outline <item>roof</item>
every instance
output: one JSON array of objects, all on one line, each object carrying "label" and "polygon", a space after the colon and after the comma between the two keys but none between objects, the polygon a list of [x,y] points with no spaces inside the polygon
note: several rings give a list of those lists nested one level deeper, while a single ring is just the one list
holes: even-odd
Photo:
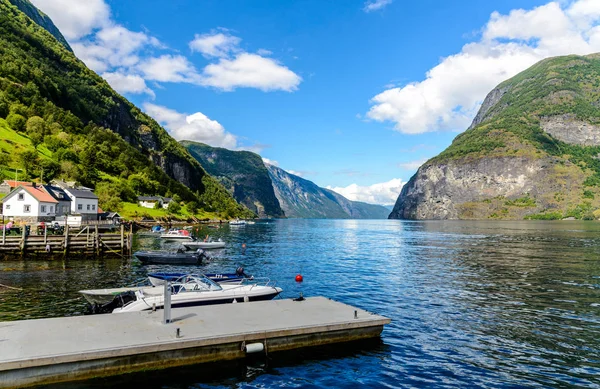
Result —
[{"label": "roof", "polygon": [[60,201],[71,201],[71,199],[63,189],[59,187],[48,185],[43,185],[43,189],[55,199],[55,200]]},{"label": "roof", "polygon": [[98,198],[93,192],[85,190],[74,189],[70,188],[65,188],[65,191],[73,196],[77,198],[98,199]]},{"label": "roof", "polygon": [[164,202],[168,202],[167,203],[172,201],[173,200],[172,198],[164,197],[163,200]]},{"label": "roof", "polygon": [[138,201],[163,201],[163,198],[159,196],[138,196]]},{"label": "roof", "polygon": [[4,180],[4,183],[8,184],[11,188],[15,188],[19,186],[32,186],[33,184],[32,182],[28,181],[22,181],[8,180]]},{"label": "roof", "polygon": [[37,201],[41,202],[52,203],[59,203],[53,197],[44,191],[40,187],[26,186],[19,186],[4,198],[4,203],[8,199],[15,196],[19,191],[21,189],[22,189],[34,197]]}]

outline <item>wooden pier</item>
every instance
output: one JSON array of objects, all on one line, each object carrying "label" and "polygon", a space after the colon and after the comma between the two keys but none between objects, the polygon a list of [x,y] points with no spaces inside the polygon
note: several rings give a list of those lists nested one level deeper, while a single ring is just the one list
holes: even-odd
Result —
[{"label": "wooden pier", "polygon": [[7,235],[4,229],[0,238],[0,255],[16,255],[23,256],[27,254],[54,256],[60,255],[79,254],[90,256],[118,255],[125,256],[131,254],[132,240],[132,232],[125,230],[125,226],[121,224],[119,233],[100,233],[98,225],[87,226],[76,228],[68,225],[64,226],[64,233],[60,235],[49,234],[47,228],[43,228],[40,234],[33,235],[27,233],[26,229],[22,227],[20,235]]},{"label": "wooden pier", "polygon": [[163,324],[163,310],[6,322],[0,322],[0,388],[12,388],[85,379],[131,372],[242,358],[252,352],[271,355],[279,351],[378,337],[390,319],[323,297],[314,297],[302,301],[278,300],[172,309],[171,323]]}]

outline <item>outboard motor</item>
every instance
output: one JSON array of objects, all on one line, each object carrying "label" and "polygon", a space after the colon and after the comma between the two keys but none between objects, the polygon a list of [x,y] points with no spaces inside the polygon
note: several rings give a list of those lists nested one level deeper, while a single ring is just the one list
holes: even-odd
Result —
[{"label": "outboard motor", "polygon": [[238,267],[236,270],[236,275],[240,277],[247,277],[246,273],[245,275],[244,268],[242,267]]}]

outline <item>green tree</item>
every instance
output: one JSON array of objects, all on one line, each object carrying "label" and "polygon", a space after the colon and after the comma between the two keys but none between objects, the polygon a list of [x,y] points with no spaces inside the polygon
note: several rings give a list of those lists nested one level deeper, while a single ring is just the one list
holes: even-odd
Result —
[{"label": "green tree", "polygon": [[12,113],[7,116],[6,120],[9,126],[14,130],[19,132],[23,132],[25,130],[26,120],[22,115],[14,113]]},{"label": "green tree", "polygon": [[12,159],[11,160],[10,154],[6,154],[2,152],[0,152],[0,165],[3,166],[8,166]]},{"label": "green tree", "polygon": [[190,213],[192,215],[196,214],[198,210],[198,203],[194,201],[191,201],[186,204],[186,208],[189,214]]},{"label": "green tree", "polygon": [[179,213],[181,209],[181,205],[178,203],[174,201],[171,201],[168,206],[167,209],[168,213],[173,214],[177,214]]},{"label": "green tree", "polygon": [[40,176],[43,180],[43,182],[49,182],[58,176],[61,170],[61,166],[56,162],[52,160],[46,159],[42,159],[40,163]]},{"label": "green tree", "polygon": [[37,152],[32,150],[25,150],[18,154],[18,158],[21,166],[27,175],[28,174],[36,169],[39,165],[39,160]]},{"label": "green tree", "polygon": [[43,118],[42,118],[38,116],[33,116],[26,120],[26,130],[27,134],[31,136],[32,134],[37,133],[43,136],[46,134],[46,124]]}]

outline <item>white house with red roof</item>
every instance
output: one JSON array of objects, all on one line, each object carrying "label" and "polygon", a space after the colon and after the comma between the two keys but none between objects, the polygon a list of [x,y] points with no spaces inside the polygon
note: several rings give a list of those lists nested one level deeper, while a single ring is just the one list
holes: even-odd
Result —
[{"label": "white house with red roof", "polygon": [[55,198],[44,190],[41,186],[34,185],[26,186],[20,185],[3,198],[3,214],[5,218],[9,218],[16,222],[21,222],[32,223],[53,221],[56,214],[58,202]]}]

